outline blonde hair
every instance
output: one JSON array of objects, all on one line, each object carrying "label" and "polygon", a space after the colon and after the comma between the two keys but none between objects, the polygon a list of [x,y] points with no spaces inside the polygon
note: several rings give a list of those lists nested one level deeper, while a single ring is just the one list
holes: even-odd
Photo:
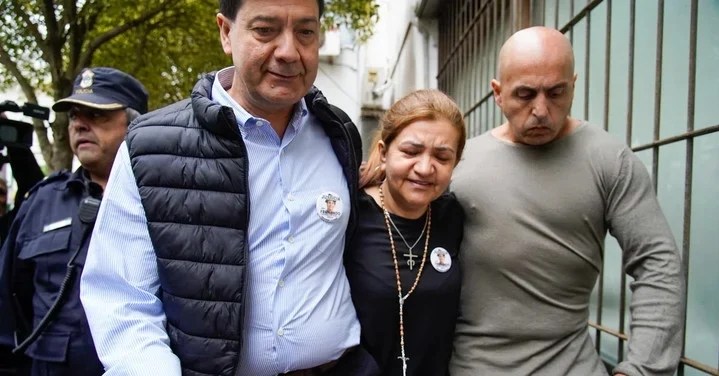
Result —
[{"label": "blonde hair", "polygon": [[464,119],[460,109],[452,99],[441,91],[433,89],[425,89],[412,92],[394,103],[381,119],[372,143],[370,155],[360,177],[360,187],[378,185],[385,177],[385,172],[381,168],[381,154],[379,144],[382,140],[387,148],[401,131],[414,122],[422,120],[447,120],[459,133],[456,161],[458,163],[462,155],[466,139],[466,129]]}]

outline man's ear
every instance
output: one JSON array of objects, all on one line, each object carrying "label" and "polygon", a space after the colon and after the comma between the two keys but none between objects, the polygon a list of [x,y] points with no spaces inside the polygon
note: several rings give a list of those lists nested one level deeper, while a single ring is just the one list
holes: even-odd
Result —
[{"label": "man's ear", "polygon": [[226,55],[231,55],[232,53],[231,40],[229,36],[232,26],[233,22],[221,13],[217,13],[216,20],[219,30],[220,37],[222,48]]},{"label": "man's ear", "polygon": [[494,79],[492,79],[490,85],[493,92],[493,96],[498,106],[500,107],[502,106],[501,91],[501,84],[498,80]]}]

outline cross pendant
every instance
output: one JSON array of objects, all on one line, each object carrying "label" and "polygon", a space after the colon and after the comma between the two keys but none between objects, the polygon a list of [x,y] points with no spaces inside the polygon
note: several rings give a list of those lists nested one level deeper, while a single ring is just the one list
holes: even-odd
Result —
[{"label": "cross pendant", "polygon": [[401,360],[402,360],[403,366],[403,375],[406,375],[407,367],[407,361],[411,358],[404,356],[398,356],[397,358]]},{"label": "cross pendant", "polygon": [[407,265],[408,265],[410,270],[413,270],[413,267],[415,264],[414,258],[416,258],[419,256],[413,254],[411,248],[408,253],[403,254],[404,257],[407,258]]}]

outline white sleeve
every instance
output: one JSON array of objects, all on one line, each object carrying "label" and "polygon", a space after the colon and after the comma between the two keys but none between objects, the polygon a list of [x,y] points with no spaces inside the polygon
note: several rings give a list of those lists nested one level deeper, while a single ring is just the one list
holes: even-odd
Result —
[{"label": "white sleeve", "polygon": [[165,328],[166,318],[162,303],[158,297],[159,281],[156,256],[149,235],[145,213],[141,203],[139,192],[131,167],[127,145],[123,142],[116,157],[103,198],[93,232],[81,280],[80,297],[85,310],[97,352],[106,370],[105,375],[142,376],[181,376],[180,361],[169,348],[169,339]]}]

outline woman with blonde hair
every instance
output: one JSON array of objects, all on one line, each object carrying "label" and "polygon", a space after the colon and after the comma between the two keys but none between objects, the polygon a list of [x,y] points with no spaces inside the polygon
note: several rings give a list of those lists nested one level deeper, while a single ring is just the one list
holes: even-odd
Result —
[{"label": "woman with blonde hair", "polygon": [[411,93],[395,103],[383,117],[369,158],[362,171],[358,209],[359,219],[357,230],[349,242],[345,262],[353,299],[362,329],[361,344],[375,359],[383,375],[428,375],[437,376],[446,375],[452,347],[452,341],[458,310],[461,277],[458,262],[458,253],[462,235],[464,214],[456,199],[447,190],[453,170],[461,158],[466,136],[465,124],[460,110],[451,98],[437,90],[420,90]]}]

